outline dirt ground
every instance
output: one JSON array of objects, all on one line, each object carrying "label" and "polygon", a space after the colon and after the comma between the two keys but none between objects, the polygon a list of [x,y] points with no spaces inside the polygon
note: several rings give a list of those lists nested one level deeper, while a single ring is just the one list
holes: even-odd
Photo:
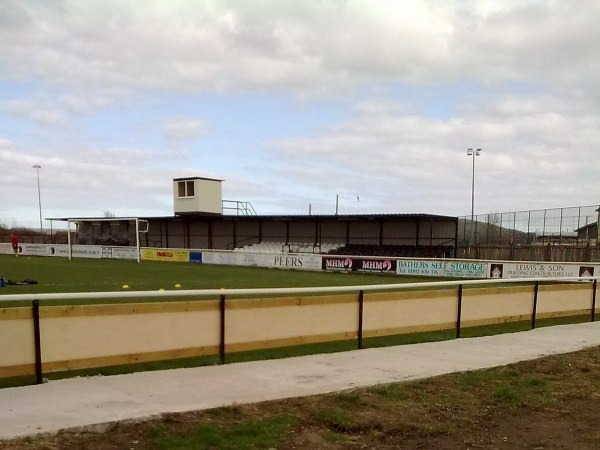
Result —
[{"label": "dirt ground", "polygon": [[[207,411],[165,415],[161,419],[131,423],[118,423],[101,432],[77,431],[64,431],[55,435],[1,442],[0,449],[141,449],[210,448],[346,449],[600,449],[600,347],[566,355],[556,356],[494,369],[443,376],[415,382],[379,386],[334,394],[228,407]],[[275,434],[274,440],[256,441],[255,436],[270,430]],[[244,427],[251,430],[245,439],[239,440],[240,430]],[[204,439],[200,430],[213,432],[212,441]],[[225,438],[217,441],[216,434]]]}]

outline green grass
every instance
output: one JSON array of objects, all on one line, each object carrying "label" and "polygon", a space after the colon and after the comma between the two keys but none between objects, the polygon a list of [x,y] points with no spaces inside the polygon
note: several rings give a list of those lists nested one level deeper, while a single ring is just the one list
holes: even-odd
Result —
[{"label": "green grass", "polygon": [[20,281],[26,279],[38,281],[38,285],[8,286],[0,289],[0,300],[2,294],[93,292],[122,291],[122,286],[126,284],[131,291],[155,291],[159,289],[174,290],[176,284],[180,284],[182,289],[257,288],[335,286],[403,283],[427,280],[381,274],[366,274],[312,271],[285,270],[250,267],[235,267],[214,265],[161,262],[146,262],[138,263],[134,261],[122,260],[74,259],[41,257],[17,257],[0,254],[0,276],[11,280]]},{"label": "green grass", "polygon": [[161,449],[199,450],[206,449],[238,450],[247,449],[267,449],[276,447],[286,434],[296,424],[296,419],[288,415],[231,424],[226,427],[219,426],[212,424],[203,424],[196,426],[194,430],[184,435],[172,433],[163,426],[159,426],[151,430],[148,434],[148,442],[152,448]]},{"label": "green grass", "polygon": [[331,431],[339,433],[351,434],[358,431],[362,428],[361,424],[354,419],[354,414],[346,410],[338,407],[317,411],[315,415],[316,420],[320,422]]},{"label": "green grass", "polygon": [[365,405],[365,401],[360,395],[355,392],[351,391],[344,391],[346,392],[341,392],[335,396],[335,401],[336,405],[340,406],[340,407],[348,409],[357,408],[361,407]]},{"label": "green grass", "polygon": [[406,401],[409,397],[404,384],[394,383],[396,384],[382,384],[374,386],[367,388],[367,391],[373,394],[387,399],[391,401]]}]

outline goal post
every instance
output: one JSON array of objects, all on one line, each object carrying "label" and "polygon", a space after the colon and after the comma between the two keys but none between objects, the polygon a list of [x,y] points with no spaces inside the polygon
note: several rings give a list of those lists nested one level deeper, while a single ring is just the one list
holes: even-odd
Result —
[{"label": "goal post", "polygon": [[[135,217],[104,217],[100,218],[69,218],[65,219],[67,224],[67,233],[68,255],[70,261],[73,257],[73,243],[83,245],[100,245],[108,247],[115,247],[124,246],[131,247],[135,246],[136,257],[137,263],[141,262],[141,249],[140,234],[147,233],[149,226],[148,220]],[[134,229],[135,238],[131,232],[131,227]],[[72,224],[75,224],[75,230],[72,229]]]}]

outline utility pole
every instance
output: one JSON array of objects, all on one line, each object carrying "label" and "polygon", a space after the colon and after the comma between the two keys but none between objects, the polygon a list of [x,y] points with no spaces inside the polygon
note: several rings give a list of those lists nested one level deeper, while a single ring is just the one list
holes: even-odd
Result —
[{"label": "utility pole", "polygon": [[480,155],[482,149],[478,149],[468,148],[467,151],[467,155],[472,157],[472,179],[471,212],[471,231],[472,241],[474,241],[473,237],[475,232],[474,210],[475,192],[475,157]]},{"label": "utility pole", "polygon": [[37,180],[38,198],[39,212],[40,232],[43,236],[42,215],[41,199],[40,184],[39,173],[39,169],[41,169],[41,166],[36,164],[32,167],[36,169],[37,175]]}]

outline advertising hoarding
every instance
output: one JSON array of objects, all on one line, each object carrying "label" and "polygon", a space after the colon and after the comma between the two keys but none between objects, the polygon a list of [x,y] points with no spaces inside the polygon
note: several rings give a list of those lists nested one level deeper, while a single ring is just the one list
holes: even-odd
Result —
[{"label": "advertising hoarding", "polygon": [[322,256],[321,270],[340,271],[368,273],[396,273],[396,261],[392,259],[381,258],[347,257]]},{"label": "advertising hoarding", "polygon": [[202,263],[207,264],[250,266],[276,268],[282,268],[312,270],[321,270],[321,256],[310,254],[303,255],[282,253],[268,254],[254,253],[234,252],[202,251]]},{"label": "advertising hoarding", "polygon": [[568,277],[583,277],[592,276],[600,274],[600,265],[583,263],[566,263],[544,262],[489,262],[489,278],[502,278],[506,279],[525,278],[545,278]]},{"label": "advertising hoarding", "polygon": [[141,260],[156,261],[183,262],[189,262],[189,251],[179,250],[159,249],[155,249],[145,248],[141,250]]},{"label": "advertising hoarding", "polygon": [[486,278],[488,270],[488,263],[479,261],[463,261],[433,260],[419,260],[415,259],[407,260],[402,259],[397,261],[397,274],[402,275],[418,276],[441,277],[472,278]]}]

